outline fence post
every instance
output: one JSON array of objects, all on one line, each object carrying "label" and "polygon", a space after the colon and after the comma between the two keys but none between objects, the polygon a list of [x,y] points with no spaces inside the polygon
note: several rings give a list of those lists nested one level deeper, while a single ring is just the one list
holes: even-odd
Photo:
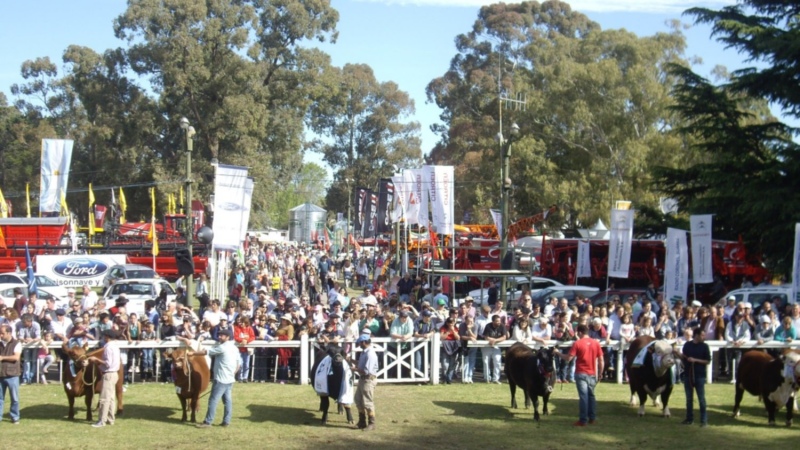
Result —
[{"label": "fence post", "polygon": [[434,333],[432,339],[430,340],[431,350],[430,378],[432,385],[439,385],[440,369],[440,354],[441,350],[440,343],[440,337],[439,333]]},{"label": "fence post", "polygon": [[618,349],[616,357],[616,380],[617,384],[622,384],[624,375],[624,352],[625,342],[623,338],[618,341]]},{"label": "fence post", "polygon": [[307,334],[302,334],[300,342],[300,385],[309,385],[309,340]]}]

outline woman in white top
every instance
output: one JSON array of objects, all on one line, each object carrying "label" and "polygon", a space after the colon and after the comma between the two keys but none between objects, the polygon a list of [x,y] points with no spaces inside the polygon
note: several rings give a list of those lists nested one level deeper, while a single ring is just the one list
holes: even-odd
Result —
[{"label": "woman in white top", "polygon": [[531,339],[539,345],[544,346],[551,339],[552,333],[552,328],[548,321],[546,317],[541,316],[538,321],[533,327],[531,331]]},{"label": "woman in white top", "polygon": [[513,331],[513,339],[519,342],[526,344],[530,343],[532,339],[531,330],[529,324],[528,318],[522,317],[515,325]]}]

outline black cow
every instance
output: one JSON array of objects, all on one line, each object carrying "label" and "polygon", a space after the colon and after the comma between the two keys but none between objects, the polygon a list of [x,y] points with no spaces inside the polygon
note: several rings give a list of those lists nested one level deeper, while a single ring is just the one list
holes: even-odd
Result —
[{"label": "black cow", "polygon": [[[659,395],[663,408],[663,417],[670,418],[670,413],[668,405],[673,386],[672,374],[670,369],[675,363],[675,358],[672,347],[667,341],[661,340],[657,341],[651,336],[641,336],[630,342],[627,361],[625,365],[628,372],[631,396],[630,405],[635,406],[638,398],[639,407],[638,416],[644,416],[647,395],[651,397],[657,406]],[[645,357],[641,365],[634,367],[634,360],[639,352],[650,343],[654,343],[647,348]]]},{"label": "black cow", "polygon": [[529,408],[531,399],[533,400],[534,412],[534,420],[538,421],[540,417],[538,410],[540,395],[543,399],[543,414],[549,415],[548,406],[549,398],[553,388],[555,368],[554,363],[554,348],[543,348],[535,352],[524,344],[517,342],[508,349],[506,354],[505,373],[508,380],[511,394],[511,408],[518,408],[515,396],[517,384],[522,388],[525,398],[525,409]]},{"label": "black cow", "polygon": [[317,370],[319,366],[326,357],[331,357],[331,369],[327,376],[327,395],[321,394],[318,390],[317,393],[320,397],[320,409],[323,413],[321,424],[326,426],[331,396],[338,404],[338,413],[346,412],[347,421],[350,425],[354,423],[350,404],[343,404],[341,401],[344,394],[341,389],[343,379],[346,375],[345,366],[347,363],[345,353],[341,346],[329,345],[327,350],[317,352],[315,362],[310,374],[312,387],[317,388],[315,383]]},{"label": "black cow", "polygon": [[787,408],[786,419],[786,426],[792,426],[795,397],[800,379],[800,352],[787,350],[781,358],[775,358],[768,354],[761,351],[751,350],[743,355],[736,374],[735,401],[733,416],[737,418],[740,414],[740,405],[745,390],[752,395],[761,397],[765,405],[768,415],[769,425],[775,426],[775,413],[783,406]]}]

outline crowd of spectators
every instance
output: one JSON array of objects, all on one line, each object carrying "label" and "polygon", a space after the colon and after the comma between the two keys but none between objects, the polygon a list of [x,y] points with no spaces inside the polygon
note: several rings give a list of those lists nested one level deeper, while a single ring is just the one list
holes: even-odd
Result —
[{"label": "crowd of spectators", "polygon": [[[241,370],[237,375],[238,382],[288,381],[297,378],[299,363],[297,347],[245,348],[246,344],[256,341],[291,341],[306,336],[320,349],[330,344],[351,345],[361,333],[390,338],[405,348],[411,338],[429,338],[438,333],[442,342],[442,378],[446,384],[458,379],[471,384],[480,358],[483,382],[500,383],[502,350],[497,344],[509,339],[539,347],[553,340],[565,345],[576,339],[577,325],[587,325],[591,337],[601,341],[628,341],[643,335],[680,341],[691,339],[691,329],[698,326],[705,330],[707,340],[727,340],[734,349],[720,354],[721,375],[728,373],[737,347],[746,341],[795,340],[800,326],[800,306],[765,301],[757,310],[730,297],[714,305],[667,303],[651,285],[642,295],[614,296],[596,306],[580,295],[572,305],[565,299],[551,298],[543,305],[532,303],[530,292],[524,291],[512,309],[507,310],[493,283],[489,293],[488,304],[476,307],[471,296],[456,302],[437,286],[409,273],[397,278],[387,266],[383,252],[365,252],[352,265],[348,258],[333,260],[322,251],[311,248],[251,242],[242,260],[232,260],[225,299],[211,299],[205,275],[198,282],[199,310],[191,309],[184,295],[171,303],[160,297],[146,302],[144,314],[127,313],[124,295],[111,306],[85,285],[79,299],[71,289],[66,309],[58,309],[52,300],[37,310],[35,298],[27,299],[18,291],[13,305],[0,305],[0,323],[9,323],[22,343],[41,342],[39,348],[27,346],[23,353],[23,383],[46,383],[47,369],[59,358],[59,352],[48,348],[53,341],[77,346],[98,339],[104,329],[116,329],[128,342],[168,340],[194,341],[215,340],[220,330],[231,328],[235,342],[241,346]],[[153,349],[123,349],[127,383],[138,373],[141,380],[170,381],[172,367]],[[559,383],[574,382],[574,364],[560,360],[557,375]],[[615,377],[615,348],[605,346],[606,377]],[[421,350],[414,355],[415,369],[424,370]],[[468,346],[469,342],[488,341],[489,347]]]}]

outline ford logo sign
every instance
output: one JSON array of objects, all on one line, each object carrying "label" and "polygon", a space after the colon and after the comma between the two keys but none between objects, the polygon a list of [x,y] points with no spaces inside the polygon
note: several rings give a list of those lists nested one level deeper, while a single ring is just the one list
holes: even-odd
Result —
[{"label": "ford logo sign", "polygon": [[76,259],[70,259],[59,263],[52,267],[53,272],[61,276],[69,278],[86,278],[95,277],[104,274],[108,269],[108,265],[100,260],[88,258],[80,258]]},{"label": "ford logo sign", "polygon": [[228,211],[239,211],[243,209],[241,205],[237,203],[231,202],[223,202],[219,205],[221,209]]}]

